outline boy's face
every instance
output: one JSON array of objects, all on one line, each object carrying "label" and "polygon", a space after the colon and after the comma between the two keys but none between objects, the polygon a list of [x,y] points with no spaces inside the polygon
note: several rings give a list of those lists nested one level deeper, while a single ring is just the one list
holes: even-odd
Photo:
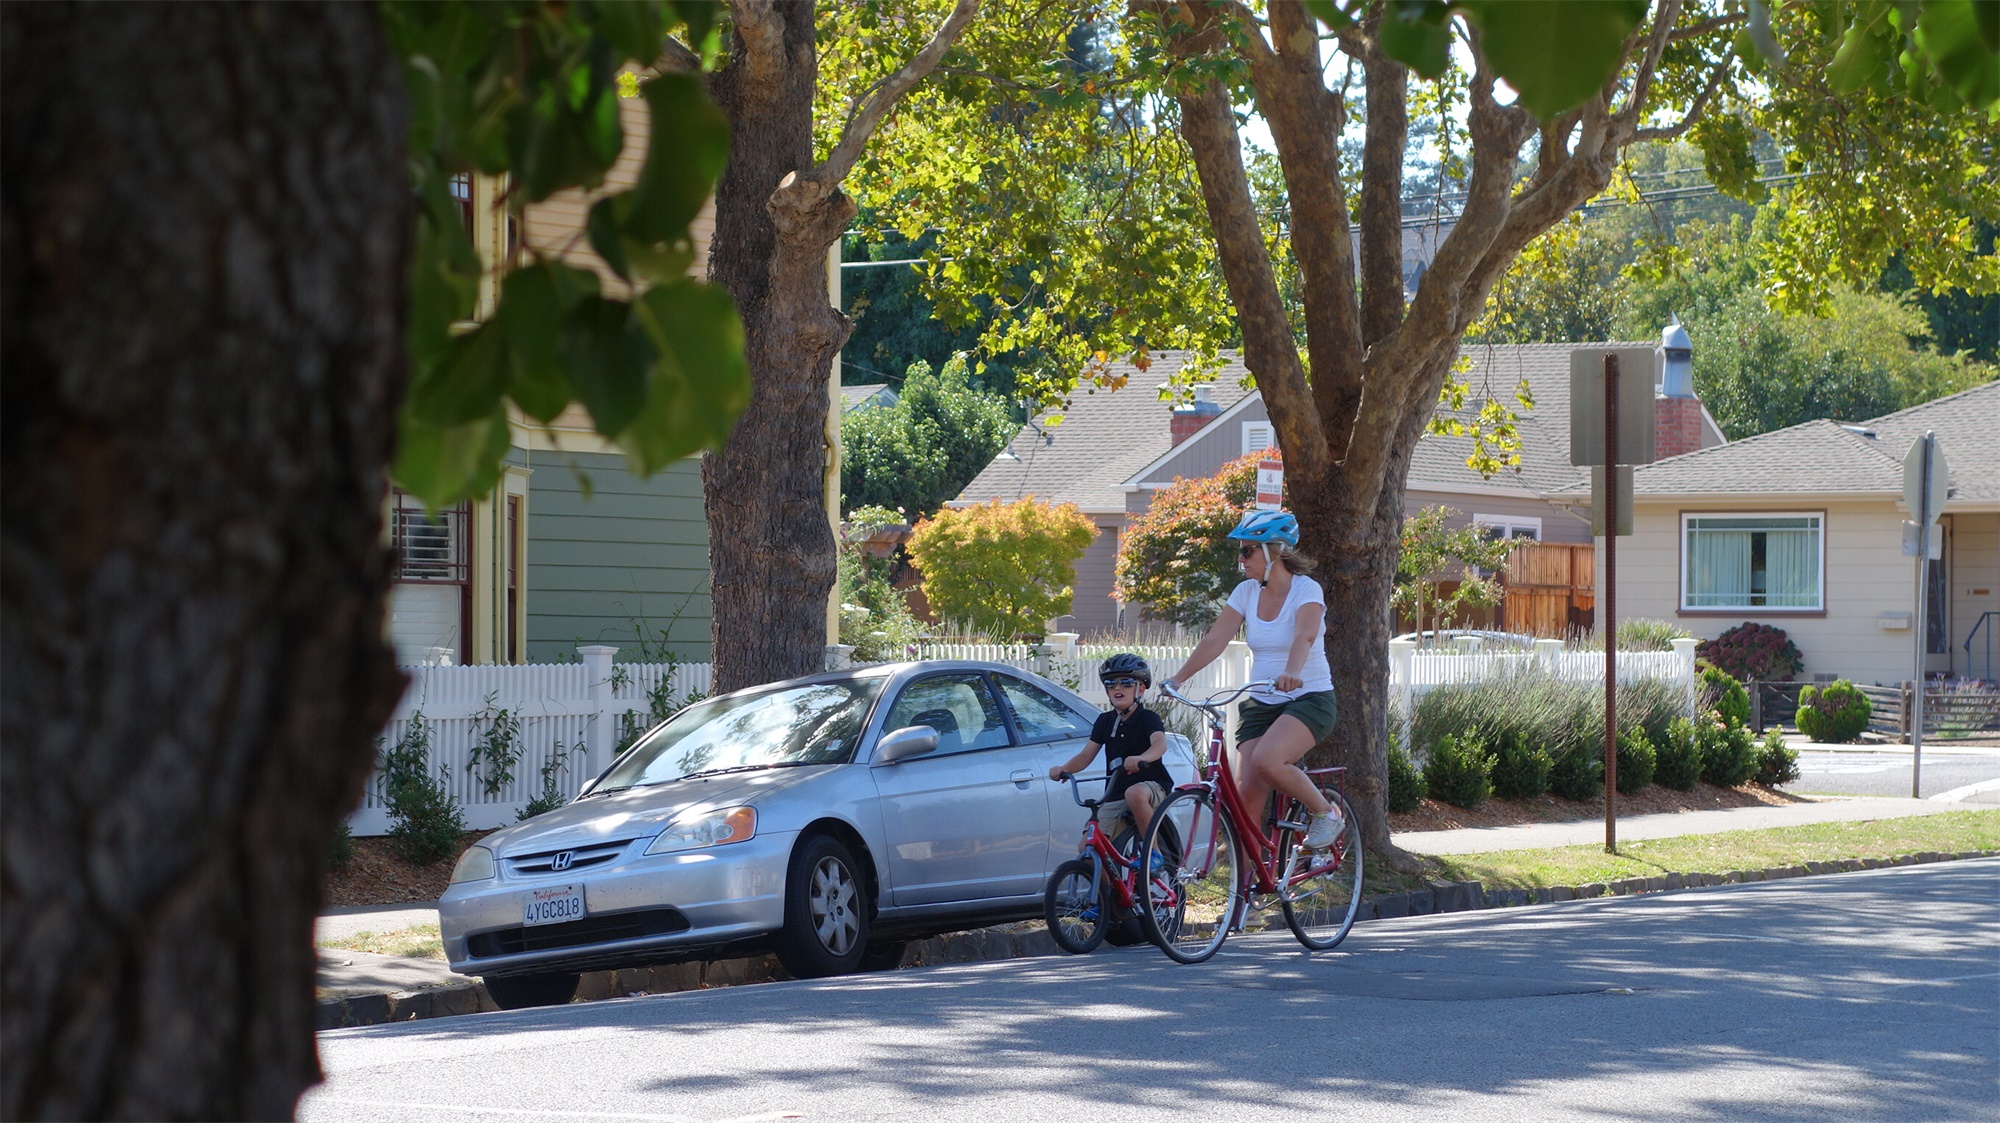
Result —
[{"label": "boy's face", "polygon": [[1143,693],[1144,688],[1137,679],[1124,678],[1108,680],[1104,683],[1110,703],[1119,710],[1130,709]]}]

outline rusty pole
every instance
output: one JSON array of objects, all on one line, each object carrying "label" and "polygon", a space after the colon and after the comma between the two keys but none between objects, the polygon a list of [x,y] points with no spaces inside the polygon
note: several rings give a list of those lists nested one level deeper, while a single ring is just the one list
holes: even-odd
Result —
[{"label": "rusty pole", "polygon": [[1619,510],[1617,478],[1618,393],[1619,363],[1616,354],[1607,354],[1604,359],[1604,400],[1605,404],[1604,467],[1605,588],[1603,621],[1605,664],[1605,741],[1604,746],[1605,852],[1617,853],[1615,815],[1617,765],[1615,597],[1616,582],[1615,555]]}]

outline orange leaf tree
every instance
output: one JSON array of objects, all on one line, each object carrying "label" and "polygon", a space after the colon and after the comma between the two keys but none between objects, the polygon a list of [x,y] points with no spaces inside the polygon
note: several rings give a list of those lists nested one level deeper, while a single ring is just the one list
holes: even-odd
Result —
[{"label": "orange leaf tree", "polygon": [[981,506],[945,509],[916,525],[907,550],[925,578],[924,590],[932,608],[942,619],[965,622],[977,631],[1002,641],[1025,634],[1041,634],[1046,620],[1069,611],[1072,601],[1075,566],[1096,536],[1096,526],[1073,503],[1051,504],[1030,498],[1014,503],[990,502]]},{"label": "orange leaf tree", "polygon": [[1140,606],[1148,616],[1195,630],[1206,630],[1239,579],[1234,543],[1225,537],[1255,498],[1257,461],[1278,456],[1277,450],[1266,450],[1231,461],[1214,477],[1195,479],[1181,478],[1157,492],[1149,509],[1131,522],[1121,540],[1116,565],[1116,595],[1127,603]]}]

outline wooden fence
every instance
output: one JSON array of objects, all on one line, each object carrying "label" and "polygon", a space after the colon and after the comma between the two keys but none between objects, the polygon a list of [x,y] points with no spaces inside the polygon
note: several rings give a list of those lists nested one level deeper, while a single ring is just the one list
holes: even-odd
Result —
[{"label": "wooden fence", "polygon": [[1594,605],[1594,546],[1527,542],[1514,549],[1500,578],[1506,591],[1498,610],[1496,626],[1499,630],[1553,638],[1569,638],[1592,630]]}]

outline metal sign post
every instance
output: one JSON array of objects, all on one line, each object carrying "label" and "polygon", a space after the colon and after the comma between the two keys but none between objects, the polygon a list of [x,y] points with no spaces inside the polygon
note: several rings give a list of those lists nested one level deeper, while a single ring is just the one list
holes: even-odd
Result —
[{"label": "metal sign post", "polygon": [[1923,716],[1929,624],[1927,585],[1934,524],[1942,511],[1948,488],[1948,468],[1933,431],[1928,431],[1913,444],[1904,462],[1905,472],[1904,499],[1915,524],[1915,534],[1906,535],[1905,552],[1915,556],[1915,646],[1911,729],[1912,759],[1912,798],[1920,798],[1921,755],[1924,720]]},{"label": "metal sign post", "polygon": [[1605,591],[1603,620],[1605,661],[1605,746],[1604,750],[1605,852],[1616,854],[1615,808],[1617,771],[1616,676],[1616,579],[1617,501],[1615,495],[1618,478],[1618,409],[1620,373],[1618,355],[1606,354],[1603,359],[1604,397],[1604,469],[1611,507],[1607,515],[1607,532],[1605,536]]}]

